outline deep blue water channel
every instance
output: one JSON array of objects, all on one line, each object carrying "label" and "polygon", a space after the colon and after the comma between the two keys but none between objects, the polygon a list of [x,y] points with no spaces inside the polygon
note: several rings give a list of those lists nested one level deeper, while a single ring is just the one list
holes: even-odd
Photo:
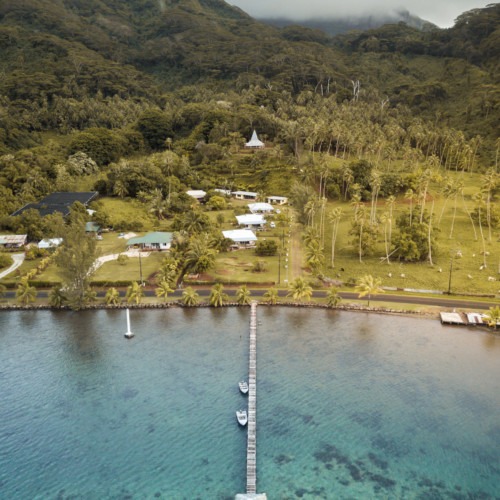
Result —
[{"label": "deep blue water channel", "polygon": [[[0,499],[231,499],[245,490],[245,431],[238,427],[234,412],[245,404],[245,397],[238,393],[237,382],[247,374],[249,308],[131,310],[131,322],[136,338],[125,340],[125,311],[60,312],[0,312]],[[478,330],[442,326],[435,320],[309,309],[258,307],[258,491],[267,493],[269,500],[294,499],[432,498],[473,499],[500,499],[500,337]]]}]

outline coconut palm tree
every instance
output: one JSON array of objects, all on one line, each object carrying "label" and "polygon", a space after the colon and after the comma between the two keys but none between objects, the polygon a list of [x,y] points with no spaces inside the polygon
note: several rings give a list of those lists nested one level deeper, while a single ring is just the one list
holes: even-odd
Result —
[{"label": "coconut palm tree", "polygon": [[486,313],[485,317],[486,323],[491,327],[495,327],[495,331],[500,323],[500,306],[493,306],[495,307],[490,307],[488,312]]},{"label": "coconut palm tree", "polygon": [[287,297],[291,297],[295,300],[301,301],[302,299],[309,300],[311,299],[313,290],[311,286],[307,285],[303,277],[299,277],[289,284]]},{"label": "coconut palm tree", "polygon": [[338,289],[333,287],[331,287],[327,292],[326,299],[327,297],[327,305],[330,307],[336,307],[342,300],[342,299],[338,293]]},{"label": "coconut palm tree", "polygon": [[306,259],[306,263],[311,269],[313,275],[317,275],[322,267],[324,262],[324,257],[323,250],[319,241],[317,240],[312,240],[306,247],[305,251]]},{"label": "coconut palm tree", "polygon": [[96,301],[97,297],[97,292],[90,287],[87,287],[84,292],[83,297],[83,303],[86,304],[92,303]]},{"label": "coconut palm tree", "polygon": [[359,279],[359,281],[355,288],[355,292],[359,292],[359,298],[366,296],[368,296],[368,308],[370,303],[370,299],[372,295],[376,295],[385,291],[380,287],[381,283],[381,278],[375,278],[371,275],[365,275]]},{"label": "coconut palm tree", "polygon": [[224,287],[222,283],[216,283],[212,288],[210,293],[209,300],[210,305],[214,307],[219,307],[223,306],[225,302],[229,299],[228,295],[223,291]]},{"label": "coconut palm tree", "polygon": [[208,270],[214,266],[217,252],[212,248],[210,246],[210,240],[209,235],[205,233],[192,238],[189,244],[184,265],[184,273],[187,272],[202,273]]},{"label": "coconut palm tree", "polygon": [[49,293],[48,300],[49,298],[49,305],[52,307],[59,308],[63,306],[67,300],[67,299],[64,293],[61,288],[62,287],[56,286],[51,289]]},{"label": "coconut palm tree", "polygon": [[16,297],[19,302],[24,305],[27,305],[35,301],[37,294],[36,288],[32,286],[31,287],[27,278],[22,278],[19,283],[16,292]]},{"label": "coconut palm tree", "polygon": [[108,305],[117,305],[120,301],[120,295],[117,289],[113,287],[107,290],[105,297],[105,303]]},{"label": "coconut palm tree", "polygon": [[137,282],[132,282],[132,284],[127,288],[126,297],[128,303],[134,302],[138,305],[141,301],[144,295],[144,291],[141,285]]},{"label": "coconut palm tree", "polygon": [[191,307],[196,306],[199,302],[200,300],[198,292],[191,287],[188,287],[183,291],[182,296],[182,301],[184,305]]},{"label": "coconut palm tree", "polygon": [[236,295],[236,300],[239,305],[247,305],[251,303],[251,293],[247,286],[243,285],[237,290]]},{"label": "coconut palm tree", "polygon": [[169,292],[170,293],[174,291],[171,289],[168,281],[162,280],[159,284],[157,288],[155,289],[155,293],[158,298],[162,298],[166,303]]},{"label": "coconut palm tree", "polygon": [[266,291],[263,296],[270,304],[275,305],[277,304],[279,296],[278,291],[275,287],[272,287]]}]

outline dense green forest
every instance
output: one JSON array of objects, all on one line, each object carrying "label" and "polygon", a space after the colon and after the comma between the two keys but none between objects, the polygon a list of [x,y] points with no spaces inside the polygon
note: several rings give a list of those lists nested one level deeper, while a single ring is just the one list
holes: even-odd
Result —
[{"label": "dense green forest", "polygon": [[[404,261],[430,261],[434,237],[429,229],[436,214],[428,196],[432,190],[446,204],[464,197],[464,173],[474,175],[481,200],[473,203],[471,192],[464,207],[472,222],[488,228],[489,238],[498,221],[493,204],[498,188],[500,109],[500,3],[461,14],[453,28],[419,30],[402,23],[332,37],[319,30],[296,26],[279,29],[258,22],[222,0],[5,0],[0,7],[0,224],[4,232],[27,232],[31,239],[60,234],[61,220],[55,216],[41,219],[30,211],[13,218],[11,212],[53,191],[96,190],[104,197],[136,201],[149,210],[158,225],[168,221],[171,229],[183,228],[182,214],[191,213],[192,203],[185,193],[186,189],[205,189],[212,197],[214,188],[239,189],[290,196],[300,222],[320,232],[313,237],[325,248],[325,204],[335,201],[354,204],[354,218],[348,231],[353,258],[368,257],[388,226],[376,212],[380,200],[406,200],[418,207],[418,225],[401,212],[397,239],[385,243],[387,261],[390,249],[399,248],[395,256]],[[267,147],[250,153],[242,148],[255,128]],[[140,230],[149,224],[138,217],[114,224],[115,228]],[[109,222],[109,214],[100,209],[95,216],[104,225]]]}]

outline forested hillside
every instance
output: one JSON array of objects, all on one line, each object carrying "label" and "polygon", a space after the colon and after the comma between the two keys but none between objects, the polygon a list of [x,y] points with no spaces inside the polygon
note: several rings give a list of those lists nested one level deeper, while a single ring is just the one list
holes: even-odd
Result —
[{"label": "forested hillside", "polygon": [[[384,159],[433,158],[447,168],[487,168],[498,162],[499,100],[499,4],[463,14],[453,29],[422,32],[402,24],[331,38],[321,31],[298,27],[279,29],[264,25],[221,0],[21,0],[5,0],[0,7],[0,93],[0,184],[3,194],[2,214],[55,188],[63,190],[94,183],[102,192],[113,193],[117,168],[127,184],[133,182],[115,164],[128,158],[127,169],[137,169],[136,159],[167,150],[185,163],[175,177],[185,185],[209,183],[199,166],[209,165],[215,180],[264,189],[271,175],[264,166],[270,163],[315,161],[314,153],[325,153],[344,160],[368,158],[376,164]],[[237,158],[233,154],[255,128],[275,147],[273,159]],[[237,162],[259,162],[258,175],[236,178]],[[77,168],[67,159],[83,152],[91,162]],[[126,188],[132,194],[143,190],[136,185]]]}]

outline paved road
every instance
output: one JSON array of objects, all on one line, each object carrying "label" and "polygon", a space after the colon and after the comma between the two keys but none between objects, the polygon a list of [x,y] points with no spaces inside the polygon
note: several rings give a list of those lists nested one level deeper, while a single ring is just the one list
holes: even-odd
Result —
[{"label": "paved road", "polygon": [[[370,303],[383,302],[390,302],[402,304],[410,304],[430,306],[435,306],[445,308],[466,308],[472,310],[487,310],[492,306],[498,304],[498,301],[481,302],[472,298],[453,298],[453,296],[434,297],[410,295],[406,295],[402,296],[390,294],[381,294],[370,299]],[[339,292],[339,295],[345,300],[353,300],[358,299],[358,294],[354,292]],[[252,297],[262,297],[267,290],[262,289],[251,289]],[[210,294],[210,288],[196,289],[201,297],[208,297]],[[313,296],[317,298],[321,298],[326,296],[326,291],[313,291]],[[149,288],[145,290],[145,295],[149,297],[155,296],[155,292],[154,288]],[[230,296],[234,296],[236,292],[236,288],[226,288],[225,291]],[[37,297],[46,298],[48,295],[48,290],[40,290]],[[169,297],[181,297],[183,290],[175,290]],[[15,298],[15,291],[8,291],[4,294],[6,298]],[[286,297],[287,291],[285,290],[279,290],[279,297]],[[106,292],[100,291],[97,296],[103,297]],[[125,291],[123,290],[119,293],[124,297]]]},{"label": "paved road", "polygon": [[1,279],[10,274],[18,268],[24,262],[25,256],[24,252],[22,253],[16,254],[12,254],[11,257],[12,257],[14,262],[13,263],[10,267],[0,273],[0,279]]}]

